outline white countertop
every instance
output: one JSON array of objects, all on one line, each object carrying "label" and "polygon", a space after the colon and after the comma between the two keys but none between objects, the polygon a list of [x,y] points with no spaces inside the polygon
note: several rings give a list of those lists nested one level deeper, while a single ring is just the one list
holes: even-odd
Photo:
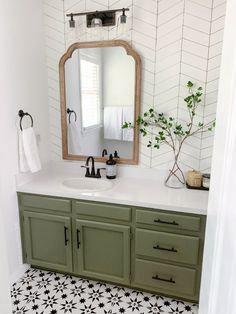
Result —
[{"label": "white countertop", "polygon": [[207,215],[208,191],[189,190],[185,188],[181,189],[174,189],[164,186],[162,176],[157,176],[158,171],[154,174],[150,169],[139,169],[134,172],[134,168],[128,168],[127,172],[124,167],[119,171],[120,175],[117,179],[111,180],[113,184],[111,189],[99,192],[87,193],[80,193],[75,190],[69,189],[63,186],[62,181],[67,178],[80,177],[84,177],[84,169],[79,169],[79,166],[74,164],[71,166],[67,163],[65,167],[57,165],[56,167],[51,166],[37,174],[27,178],[27,183],[20,183],[18,178],[17,192],[46,195],[84,200],[113,203],[142,207],[167,210]]}]

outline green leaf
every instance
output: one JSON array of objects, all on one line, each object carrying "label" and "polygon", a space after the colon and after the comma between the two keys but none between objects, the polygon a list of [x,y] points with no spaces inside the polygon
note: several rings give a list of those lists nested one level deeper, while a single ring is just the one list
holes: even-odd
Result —
[{"label": "green leaf", "polygon": [[148,135],[147,134],[147,133],[146,129],[142,128],[144,129],[140,129],[141,134],[144,136]]},{"label": "green leaf", "polygon": [[122,129],[125,129],[129,127],[129,126],[128,122],[126,122],[122,125]]},{"label": "green leaf", "polygon": [[182,126],[183,125],[180,124],[176,125],[176,130],[182,130]]},{"label": "green leaf", "polygon": [[144,121],[142,117],[140,116],[139,116],[136,122],[139,126],[140,125],[144,123]]},{"label": "green leaf", "polygon": [[191,100],[192,96],[188,96],[185,98],[184,99],[185,102],[189,102]]},{"label": "green leaf", "polygon": [[190,81],[187,82],[187,87],[189,88],[193,87],[193,83]]},{"label": "green leaf", "polygon": [[198,92],[196,94],[197,97],[201,97],[202,95],[202,93]]}]

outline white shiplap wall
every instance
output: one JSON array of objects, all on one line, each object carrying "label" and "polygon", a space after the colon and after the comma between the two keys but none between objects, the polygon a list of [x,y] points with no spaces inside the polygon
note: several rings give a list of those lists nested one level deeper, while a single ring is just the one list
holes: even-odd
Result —
[{"label": "white shiplap wall", "polygon": [[[142,60],[142,112],[151,106],[162,112],[176,116],[179,120],[186,121],[186,112],[183,99],[186,95],[185,83],[189,80],[199,83],[205,89],[205,94],[202,107],[197,118],[206,122],[211,120],[215,117],[223,35],[226,0],[102,0],[44,0],[46,46],[47,50],[48,80],[48,99],[50,111],[51,155],[53,160],[61,158],[61,138],[58,61],[70,44],[80,41],[121,38],[127,40],[141,56]],[[100,34],[94,34],[94,31],[86,28],[85,17],[76,18],[76,29],[69,29],[66,13],[109,9],[129,7],[128,20],[126,30],[122,32],[116,27],[104,28]],[[189,139],[183,149],[181,160],[183,167],[199,169],[206,171],[210,170],[213,141],[213,133],[204,133]],[[140,138],[140,164],[143,166],[166,169],[172,157],[169,148],[163,145],[160,150],[151,150],[146,147],[146,139]]]}]

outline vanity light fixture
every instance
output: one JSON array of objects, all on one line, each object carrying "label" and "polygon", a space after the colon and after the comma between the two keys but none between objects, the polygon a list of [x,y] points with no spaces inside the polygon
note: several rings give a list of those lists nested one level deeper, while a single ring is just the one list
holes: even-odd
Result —
[{"label": "vanity light fixture", "polygon": [[69,21],[69,27],[71,28],[75,28],[75,22],[73,18],[73,14],[71,14],[70,17],[71,17]]},{"label": "vanity light fixture", "polygon": [[120,22],[121,24],[125,24],[127,20],[127,17],[125,13],[125,9],[122,10],[122,15],[120,17]]},{"label": "vanity light fixture", "polygon": [[121,8],[123,9],[118,9],[102,11],[85,12],[81,13],[70,13],[65,16],[70,17],[69,24],[70,29],[75,27],[75,23],[74,18],[76,16],[81,16],[85,15],[87,20],[87,28],[96,27],[112,26],[116,25],[116,13],[118,12],[122,12],[122,14],[120,17],[120,22],[121,24],[125,24],[127,20],[127,17],[125,13],[131,9],[128,8]]}]

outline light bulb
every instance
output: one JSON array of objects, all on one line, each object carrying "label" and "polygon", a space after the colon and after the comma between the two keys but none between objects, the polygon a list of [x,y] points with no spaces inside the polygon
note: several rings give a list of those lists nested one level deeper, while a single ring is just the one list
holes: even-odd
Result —
[{"label": "light bulb", "polygon": [[[117,25],[117,37],[121,37],[122,36],[126,33],[127,29],[127,25],[126,20],[125,18],[125,24],[124,22],[123,18],[123,14],[118,18]],[[121,22],[122,20],[123,20],[123,22]],[[125,17],[127,18],[126,15]]]},{"label": "light bulb", "polygon": [[122,10],[122,15],[120,17],[120,24],[126,24],[127,18],[126,14],[125,13],[125,9]]},{"label": "light bulb", "polygon": [[97,17],[96,17],[92,19],[91,23],[91,27],[95,28],[100,27],[102,27],[102,23],[103,24],[101,19]]},{"label": "light bulb", "polygon": [[74,21],[73,16],[71,13],[71,17],[69,21],[69,27],[71,28],[75,28],[75,19]]}]

